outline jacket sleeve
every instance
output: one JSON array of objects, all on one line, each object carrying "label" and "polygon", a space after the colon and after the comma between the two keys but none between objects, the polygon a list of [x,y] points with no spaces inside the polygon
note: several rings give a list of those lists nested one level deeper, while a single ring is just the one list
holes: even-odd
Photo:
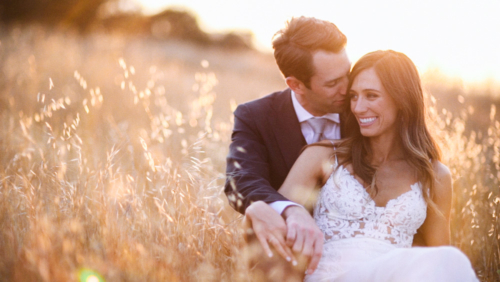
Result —
[{"label": "jacket sleeve", "polygon": [[261,200],[267,203],[271,203],[277,201],[289,201],[285,197],[278,193],[270,184],[270,174],[269,153],[261,134],[256,125],[256,115],[249,110],[247,105],[239,105],[234,114],[234,125],[229,152],[227,159],[225,192],[231,206],[239,212],[244,214],[247,207],[253,202]]}]

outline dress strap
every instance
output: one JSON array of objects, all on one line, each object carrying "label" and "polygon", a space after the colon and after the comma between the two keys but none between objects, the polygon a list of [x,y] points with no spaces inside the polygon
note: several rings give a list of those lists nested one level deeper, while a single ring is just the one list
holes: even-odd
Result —
[{"label": "dress strap", "polygon": [[334,168],[337,168],[338,164],[337,153],[336,151],[337,147],[334,141],[332,140],[330,140],[331,143],[333,147],[334,153],[333,152],[334,162]]}]

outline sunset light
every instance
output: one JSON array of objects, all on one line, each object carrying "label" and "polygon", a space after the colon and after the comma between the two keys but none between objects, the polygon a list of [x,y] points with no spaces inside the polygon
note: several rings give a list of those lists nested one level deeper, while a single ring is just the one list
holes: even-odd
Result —
[{"label": "sunset light", "polygon": [[339,274],[342,281],[423,281],[500,282],[500,0],[280,0],[20,0],[0,2],[0,251],[0,281],[102,282],[107,281],[207,281],[228,282],[269,281],[336,281]]},{"label": "sunset light", "polygon": [[403,52],[410,56],[421,70],[438,69],[450,76],[463,78],[468,81],[482,81],[488,79],[500,80],[500,56],[498,52],[500,28],[500,2],[491,0],[469,1],[432,0],[414,1],[395,1],[391,0],[371,1],[310,1],[306,4],[302,1],[288,1],[284,4],[280,2],[266,1],[229,1],[221,0],[209,1],[191,0],[173,1],[137,0],[144,8],[144,12],[149,14],[157,12],[164,8],[176,7],[189,9],[198,15],[202,27],[208,31],[233,30],[251,30],[254,34],[259,48],[267,51],[271,50],[271,37],[289,17],[304,15],[328,20],[336,24],[348,37],[348,51],[353,61],[369,51],[380,49],[392,49]]}]

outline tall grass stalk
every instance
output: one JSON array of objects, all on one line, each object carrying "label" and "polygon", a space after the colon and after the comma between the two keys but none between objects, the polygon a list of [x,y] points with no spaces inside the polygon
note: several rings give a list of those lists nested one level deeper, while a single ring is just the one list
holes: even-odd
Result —
[{"label": "tall grass stalk", "polygon": [[[81,39],[70,34],[51,33],[37,27],[30,29],[0,30],[0,54],[4,76],[0,80],[0,277],[6,281],[77,281],[77,272],[84,267],[100,272],[109,281],[252,281],[251,271],[246,268],[240,249],[243,243],[239,216],[229,207],[223,194],[224,164],[232,126],[232,112],[237,104],[277,89],[281,83],[269,82],[264,66],[274,65],[266,57],[248,53],[234,55],[194,49],[178,43],[167,45],[158,42],[134,43],[129,48],[126,39],[97,35],[93,38]],[[500,281],[500,190],[500,126],[495,103],[486,110],[473,107],[461,93],[450,96],[460,101],[463,109],[447,109],[436,105],[443,96],[431,88],[429,120],[444,152],[445,162],[451,169],[454,177],[454,192],[452,218],[452,243],[467,253],[481,281]],[[148,54],[158,53],[162,46],[175,54],[159,63]],[[468,128],[469,120],[485,115],[480,128]],[[92,69],[83,65],[85,61],[94,62]],[[131,66],[129,59],[142,65]],[[152,52],[134,52],[143,48]],[[177,57],[191,58],[178,62]],[[256,92],[252,96],[241,91]]]}]

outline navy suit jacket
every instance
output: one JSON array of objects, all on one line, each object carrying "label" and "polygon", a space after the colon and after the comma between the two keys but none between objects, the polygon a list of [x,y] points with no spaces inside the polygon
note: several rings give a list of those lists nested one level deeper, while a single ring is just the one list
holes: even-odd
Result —
[{"label": "navy suit jacket", "polygon": [[285,197],[277,192],[300,153],[301,149],[307,144],[301,130],[300,124],[293,106],[290,88],[238,106],[234,113],[234,127],[232,135],[232,140],[227,158],[225,192],[232,207],[244,214],[246,209],[252,202],[259,201],[270,203],[277,201],[288,201]]}]

